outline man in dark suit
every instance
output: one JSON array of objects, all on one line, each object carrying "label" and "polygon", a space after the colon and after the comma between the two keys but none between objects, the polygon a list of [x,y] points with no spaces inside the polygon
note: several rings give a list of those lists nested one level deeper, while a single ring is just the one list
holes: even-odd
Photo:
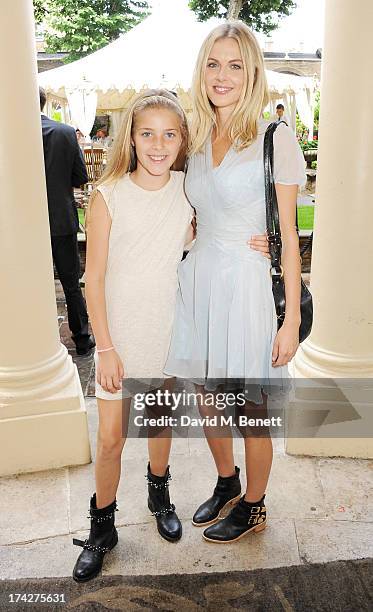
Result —
[{"label": "man in dark suit", "polygon": [[43,144],[52,253],[54,262],[64,291],[68,315],[68,322],[77,353],[81,355],[89,355],[96,343],[88,331],[88,316],[86,306],[79,283],[80,265],[77,236],[79,225],[78,214],[74,198],[73,187],[79,187],[89,181],[82,153],[78,144],[76,133],[72,127],[52,120],[42,113],[46,102],[46,95],[44,89],[39,87]]}]

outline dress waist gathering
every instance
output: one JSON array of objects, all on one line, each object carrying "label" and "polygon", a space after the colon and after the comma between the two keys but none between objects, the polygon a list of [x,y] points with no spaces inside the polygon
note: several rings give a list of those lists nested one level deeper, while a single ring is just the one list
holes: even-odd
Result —
[{"label": "dress waist gathering", "polygon": [[196,239],[190,253],[196,255],[201,251],[206,249],[232,257],[242,259],[248,262],[260,262],[264,267],[269,268],[269,260],[263,256],[260,252],[251,249],[248,243],[250,236],[254,234],[259,234],[259,231],[249,231],[246,229],[230,229],[218,227],[198,227]]}]

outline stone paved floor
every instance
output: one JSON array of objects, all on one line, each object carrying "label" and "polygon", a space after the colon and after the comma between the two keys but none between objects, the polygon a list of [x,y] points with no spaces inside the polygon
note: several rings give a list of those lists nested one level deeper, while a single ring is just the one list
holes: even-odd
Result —
[{"label": "stone paved floor", "polygon": [[[146,439],[128,439],[123,455],[122,476],[118,494],[119,511],[116,516],[120,539],[119,545],[106,557],[103,575],[128,575],[215,572],[296,565],[347,559],[373,557],[373,461],[335,458],[295,457],[285,454],[283,439],[274,439],[274,460],[266,498],[269,516],[268,528],[260,534],[252,534],[237,544],[220,546],[202,541],[200,530],[192,526],[190,519],[195,509],[212,491],[215,479],[215,470],[205,439],[175,438],[170,462],[173,478],[170,491],[183,525],[183,539],[174,545],[161,539],[146,505],[145,475],[147,459]],[[87,510],[94,487],[94,463],[87,465],[0,478],[0,579],[31,578],[69,576],[80,549],[72,545],[72,537],[86,537],[88,525]],[[95,457],[95,441],[97,429],[97,410],[93,390],[93,358],[76,358],[65,318],[60,320],[61,336],[78,367],[85,394],[93,461]],[[240,440],[234,440],[236,463],[244,468],[243,446]],[[65,317],[65,308],[57,286],[58,313]]]}]

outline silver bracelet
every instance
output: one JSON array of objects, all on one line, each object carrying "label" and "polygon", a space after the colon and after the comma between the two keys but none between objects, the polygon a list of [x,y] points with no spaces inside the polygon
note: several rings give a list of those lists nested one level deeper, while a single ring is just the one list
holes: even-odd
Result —
[{"label": "silver bracelet", "polygon": [[114,350],[114,348],[112,345],[111,347],[104,349],[97,349],[97,353],[108,352],[106,351]]}]

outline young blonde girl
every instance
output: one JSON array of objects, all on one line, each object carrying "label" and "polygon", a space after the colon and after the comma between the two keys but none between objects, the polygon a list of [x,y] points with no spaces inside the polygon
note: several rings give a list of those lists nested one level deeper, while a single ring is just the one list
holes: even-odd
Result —
[{"label": "young blonde girl", "polygon": [[[89,314],[96,341],[96,393],[99,417],[95,471],[96,490],[90,501],[91,530],[88,539],[84,541],[74,539],[74,544],[84,546],[72,573],[76,581],[88,581],[100,572],[105,553],[116,545],[118,537],[114,522],[116,495],[121,469],[121,455],[124,444],[131,398],[122,387],[122,379],[164,379],[163,369],[169,346],[177,287],[177,267],[182,257],[184,245],[193,239],[193,211],[183,192],[183,167],[188,144],[188,131],[186,117],[175,96],[164,90],[150,90],[136,99],[127,111],[122,128],[106,171],[90,201],[87,220],[86,296]],[[168,494],[170,436],[149,438],[148,488],[149,492],[148,507],[156,517],[159,534],[170,542],[181,538],[182,528]]]}]

